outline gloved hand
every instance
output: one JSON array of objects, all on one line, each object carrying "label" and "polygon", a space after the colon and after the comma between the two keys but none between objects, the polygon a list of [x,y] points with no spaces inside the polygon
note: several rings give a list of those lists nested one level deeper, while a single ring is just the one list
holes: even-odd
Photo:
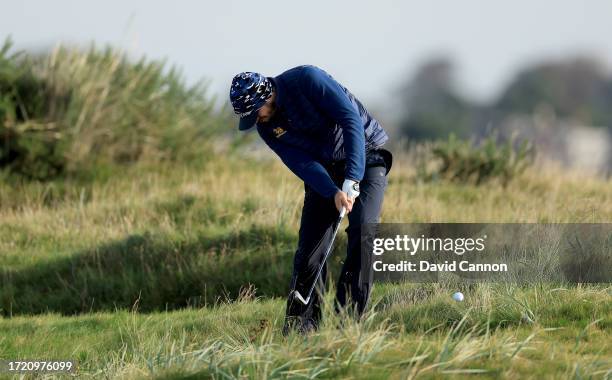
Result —
[{"label": "gloved hand", "polygon": [[354,200],[358,197],[360,193],[359,186],[359,182],[348,179],[345,179],[342,186],[342,191],[346,193],[348,197],[353,199]]}]

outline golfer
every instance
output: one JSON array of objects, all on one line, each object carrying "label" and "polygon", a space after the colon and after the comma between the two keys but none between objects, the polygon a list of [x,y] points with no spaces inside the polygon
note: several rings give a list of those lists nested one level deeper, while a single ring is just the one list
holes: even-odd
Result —
[{"label": "golfer", "polygon": [[[269,77],[253,72],[238,73],[233,79],[230,91],[230,99],[235,112],[240,116],[239,129],[243,131],[256,126],[258,134],[292,172],[304,181],[305,190],[298,245],[293,262],[293,270],[283,330],[285,336],[293,329],[303,334],[317,329],[321,319],[321,297],[325,288],[327,267],[323,260],[327,248],[333,243],[332,236],[341,209],[345,207],[349,221],[347,253],[338,282],[335,306],[336,313],[343,307],[358,319],[366,309],[372,286],[371,248],[362,250],[361,227],[362,223],[378,223],[392,159],[391,152],[381,148],[389,136],[354,95],[322,69],[311,65],[303,65],[288,70],[275,77]],[[313,285],[321,264],[323,268],[316,284],[316,290],[306,305],[294,298],[294,291],[305,295]],[[364,244],[371,244],[371,239],[364,239]]]}]

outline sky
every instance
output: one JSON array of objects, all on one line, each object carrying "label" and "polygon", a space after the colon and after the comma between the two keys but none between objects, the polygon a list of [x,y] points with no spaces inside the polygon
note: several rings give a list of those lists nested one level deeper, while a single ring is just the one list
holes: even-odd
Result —
[{"label": "sky", "polygon": [[373,103],[379,107],[392,103],[399,85],[412,75],[418,66],[432,56],[447,56],[456,63],[458,83],[466,95],[483,102],[496,96],[521,67],[547,59],[559,59],[578,54],[587,54],[598,58],[608,67],[612,67],[612,0],[569,1],[539,0],[508,0],[348,1],[317,0],[305,2],[289,1],[177,1],[109,0],[95,2],[63,0],[20,0],[4,3],[0,15],[0,38],[12,37],[16,49],[43,49],[62,44],[86,45],[94,40],[98,45],[111,44],[128,52],[131,56],[164,59],[180,68],[190,84],[204,78],[220,102],[226,102],[232,76],[241,71],[256,71],[272,77],[296,65],[315,64],[326,70],[367,104]]}]

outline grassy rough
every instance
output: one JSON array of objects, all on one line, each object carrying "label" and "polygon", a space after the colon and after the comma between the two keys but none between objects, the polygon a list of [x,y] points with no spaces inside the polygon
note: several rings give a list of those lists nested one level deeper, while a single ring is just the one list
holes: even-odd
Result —
[{"label": "grassy rough", "polygon": [[[512,289],[513,296],[532,300],[535,323],[522,323],[518,311],[500,288],[482,287],[470,292],[464,304],[452,304],[447,295],[449,290],[435,287],[426,296],[418,286],[406,285],[375,289],[375,306],[362,322],[356,323],[345,315],[336,316],[326,311],[324,327],[306,338],[293,334],[286,338],[280,336],[284,299],[259,299],[246,294],[234,303],[203,308],[147,314],[130,311],[94,313],[76,317],[63,317],[57,314],[15,317],[0,323],[3,344],[0,353],[1,357],[42,357],[73,358],[79,361],[81,377],[181,379],[196,378],[420,378],[461,378],[469,373],[478,378],[606,378],[610,369],[610,288],[580,287],[573,289]],[[569,324],[556,317],[567,309],[579,310],[586,302],[588,312],[576,314]],[[511,324],[495,325],[496,314],[501,314]],[[331,299],[328,292],[326,310],[330,310]],[[560,291],[567,295],[555,301]],[[412,295],[416,292],[420,294],[416,301]]]},{"label": "grassy rough", "polygon": [[[0,358],[74,358],[80,362],[81,377],[182,379],[193,378],[462,378],[469,374],[476,378],[610,378],[612,295],[610,286],[550,286],[472,285],[463,289],[468,299],[462,304],[451,301],[447,285],[376,284],[370,314],[359,324],[344,316],[334,316],[327,304],[324,328],[308,338],[279,336],[303,196],[302,184],[277,161],[261,162],[220,152],[220,158],[189,166],[137,164],[101,182],[0,183],[0,333]],[[451,183],[423,183],[416,181],[412,162],[397,155],[381,218],[386,222],[605,222],[612,219],[610,182],[555,170],[530,168],[505,187],[494,183],[485,187]],[[342,232],[332,262],[332,273],[336,273],[347,241]],[[325,299],[330,303],[333,287]]]}]

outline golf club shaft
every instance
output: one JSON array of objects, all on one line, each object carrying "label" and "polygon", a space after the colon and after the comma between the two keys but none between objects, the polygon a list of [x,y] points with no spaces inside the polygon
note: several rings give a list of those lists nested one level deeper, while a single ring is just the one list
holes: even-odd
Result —
[{"label": "golf club shaft", "polygon": [[317,272],[312,285],[308,293],[306,298],[303,298],[299,291],[295,290],[294,293],[295,298],[296,298],[305,305],[309,304],[310,298],[327,259],[333,247],[336,235],[343,218],[344,218],[346,211],[347,210],[343,207],[340,212],[332,237],[326,252],[320,265]]}]

